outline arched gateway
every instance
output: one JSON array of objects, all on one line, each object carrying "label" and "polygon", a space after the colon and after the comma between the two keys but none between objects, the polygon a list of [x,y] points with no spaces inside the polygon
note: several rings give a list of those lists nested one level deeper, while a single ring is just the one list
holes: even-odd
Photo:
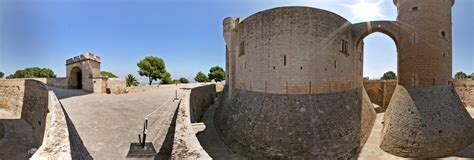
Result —
[{"label": "arched gateway", "polygon": [[67,60],[66,61],[67,88],[72,89],[81,89],[87,92],[102,93],[104,88],[103,81],[104,77],[100,75],[100,57],[97,56],[91,53],[86,53]]},{"label": "arched gateway", "polygon": [[362,84],[363,77],[358,70],[362,64],[363,48],[360,43],[364,37],[374,32],[381,32],[391,37],[397,45],[398,83],[385,114],[382,140],[380,147],[385,151],[398,156],[414,158],[430,158],[447,156],[461,150],[472,143],[473,121],[450,84],[452,71],[451,10],[454,0],[393,0],[398,9],[397,21],[380,21],[352,24],[336,14],[319,9],[304,7],[288,7],[276,8],[260,12],[242,20],[238,18],[225,18],[224,23],[224,35],[227,46],[226,58],[227,80],[227,96],[223,106],[216,111],[216,125],[224,140],[234,151],[252,158],[317,159],[348,159],[357,155],[371,130],[374,118],[373,108]]}]

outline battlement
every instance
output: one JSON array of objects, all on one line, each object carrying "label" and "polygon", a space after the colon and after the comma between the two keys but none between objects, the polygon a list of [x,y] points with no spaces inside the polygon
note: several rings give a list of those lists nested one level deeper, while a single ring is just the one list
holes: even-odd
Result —
[{"label": "battlement", "polygon": [[82,55],[71,58],[66,60],[66,64],[70,64],[86,60],[92,60],[100,63],[100,57],[93,54],[89,52],[83,54]]}]

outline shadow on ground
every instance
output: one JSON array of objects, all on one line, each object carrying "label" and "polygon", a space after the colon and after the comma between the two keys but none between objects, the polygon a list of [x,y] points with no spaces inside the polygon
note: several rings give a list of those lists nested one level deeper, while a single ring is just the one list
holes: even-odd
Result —
[{"label": "shadow on ground", "polygon": [[156,154],[155,159],[156,160],[167,160],[171,158],[172,149],[173,145],[175,130],[177,115],[179,107],[175,110],[175,112],[172,119],[172,123],[171,123],[169,128],[168,129],[165,140],[164,140],[158,153]]},{"label": "shadow on ground", "polygon": [[75,126],[67,113],[64,109],[65,108],[62,108],[65,115],[66,120],[69,134],[69,137],[71,149],[72,154],[71,152],[72,159],[85,160],[90,160],[94,159],[92,157],[85,146],[84,146],[83,142],[76,129]]},{"label": "shadow on ground", "polygon": [[86,95],[92,93],[89,93],[79,89],[66,89],[54,87],[48,86],[48,89],[54,91],[58,99],[60,100],[73,97]]}]

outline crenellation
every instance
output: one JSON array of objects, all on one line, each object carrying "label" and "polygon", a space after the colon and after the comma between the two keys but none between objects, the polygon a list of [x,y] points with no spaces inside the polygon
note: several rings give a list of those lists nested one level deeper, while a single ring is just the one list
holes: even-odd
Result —
[{"label": "crenellation", "polygon": [[100,63],[101,61],[100,57],[93,54],[89,52],[82,54],[66,60],[66,65],[72,64],[73,63],[77,63],[81,61],[90,60],[92,60]]}]

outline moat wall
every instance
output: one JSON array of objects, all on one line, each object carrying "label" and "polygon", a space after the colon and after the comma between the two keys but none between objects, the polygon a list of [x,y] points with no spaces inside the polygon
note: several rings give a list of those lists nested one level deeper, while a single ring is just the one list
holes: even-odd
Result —
[{"label": "moat wall", "polygon": [[37,146],[31,146],[39,148],[33,156],[33,158],[70,158],[70,148],[67,127],[64,114],[61,106],[54,92],[48,90],[47,86],[42,82],[34,80],[17,79],[15,80],[0,80],[0,109],[4,111],[12,113],[16,118],[25,120],[32,127],[36,141]]},{"label": "moat wall", "polygon": [[[390,101],[395,90],[396,84],[396,80],[390,80],[386,81],[380,80],[364,80],[364,86],[372,103],[376,104],[386,109]],[[474,107],[474,80],[454,80],[453,83],[456,92],[463,103],[465,107]]]},{"label": "moat wall", "polygon": [[363,92],[362,88],[348,91],[323,94],[301,95],[292,95],[270,94],[240,90],[235,90],[234,96],[218,108],[216,112],[215,122],[224,140],[229,147],[236,152],[251,159],[327,159],[328,157],[336,159],[340,158],[347,159],[356,155],[366,140],[371,130],[375,113],[367,96],[363,107],[362,103]]}]

